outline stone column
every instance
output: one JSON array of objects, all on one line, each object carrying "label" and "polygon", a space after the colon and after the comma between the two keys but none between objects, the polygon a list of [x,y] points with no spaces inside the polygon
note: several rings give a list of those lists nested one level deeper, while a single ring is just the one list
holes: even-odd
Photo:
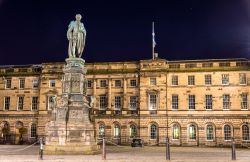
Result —
[{"label": "stone column", "polygon": [[126,108],[127,110],[128,106],[127,102],[128,104],[127,99],[127,78],[124,78],[123,81],[123,108]]},{"label": "stone column", "polygon": [[112,80],[110,77],[108,80],[108,108],[112,109],[111,108],[112,98]]},{"label": "stone column", "polygon": [[[96,78],[94,78],[93,81],[93,96],[95,99],[96,100],[97,100],[96,91],[96,86],[97,82],[96,84]],[[94,109],[96,106],[96,102],[92,103],[94,104]]]}]

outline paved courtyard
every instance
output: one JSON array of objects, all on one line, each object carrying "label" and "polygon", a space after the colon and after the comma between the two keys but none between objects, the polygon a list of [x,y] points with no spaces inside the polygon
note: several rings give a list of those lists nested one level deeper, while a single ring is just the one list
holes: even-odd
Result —
[{"label": "paved courtyard", "polygon": [[[128,146],[120,146],[122,147],[114,146],[107,146],[107,160],[104,161],[106,162],[160,162],[165,161],[165,147],[148,147],[146,146],[142,148],[132,148]],[[171,147],[171,161],[176,162],[226,162],[231,161],[231,148],[216,148],[194,147]],[[39,146],[33,146],[23,150],[27,146],[7,145],[0,145],[0,162],[11,161],[18,162],[20,161],[25,162],[42,161],[38,159],[38,154]],[[101,155],[45,155],[43,161],[48,161],[65,162],[63,161],[72,162],[99,162],[103,161]],[[237,148],[237,162],[250,162],[250,149],[241,149]]]}]

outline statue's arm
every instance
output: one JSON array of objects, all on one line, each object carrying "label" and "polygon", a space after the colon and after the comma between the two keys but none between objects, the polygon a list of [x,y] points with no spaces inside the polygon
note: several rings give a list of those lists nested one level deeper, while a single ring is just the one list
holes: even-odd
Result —
[{"label": "statue's arm", "polygon": [[68,40],[72,39],[72,32],[74,24],[74,21],[71,21],[68,27],[67,34],[67,38]]}]

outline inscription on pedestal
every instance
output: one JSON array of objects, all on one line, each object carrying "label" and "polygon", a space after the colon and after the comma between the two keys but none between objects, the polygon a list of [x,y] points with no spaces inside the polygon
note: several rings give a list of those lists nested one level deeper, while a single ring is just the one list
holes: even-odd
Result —
[{"label": "inscription on pedestal", "polygon": [[69,118],[72,119],[78,119],[82,120],[83,116],[83,111],[81,110],[70,110],[69,114]]}]

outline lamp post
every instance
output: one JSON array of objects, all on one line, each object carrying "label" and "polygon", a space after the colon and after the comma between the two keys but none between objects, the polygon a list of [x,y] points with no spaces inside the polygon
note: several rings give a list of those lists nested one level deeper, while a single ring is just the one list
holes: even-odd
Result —
[{"label": "lamp post", "polygon": [[168,108],[166,108],[166,112],[167,124],[166,137],[166,160],[170,160],[170,147],[169,143],[168,130]]}]

